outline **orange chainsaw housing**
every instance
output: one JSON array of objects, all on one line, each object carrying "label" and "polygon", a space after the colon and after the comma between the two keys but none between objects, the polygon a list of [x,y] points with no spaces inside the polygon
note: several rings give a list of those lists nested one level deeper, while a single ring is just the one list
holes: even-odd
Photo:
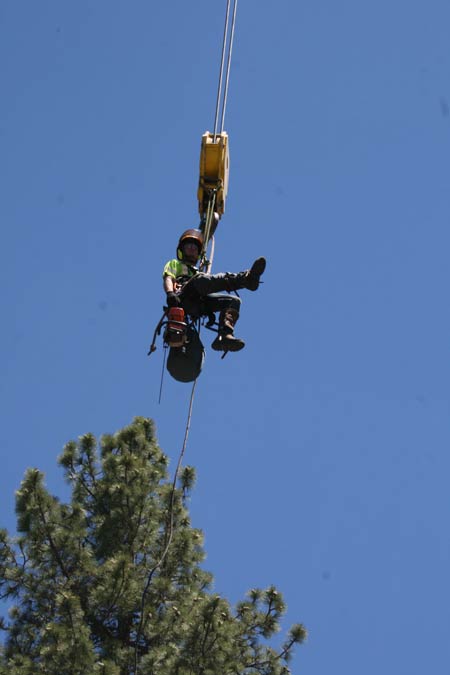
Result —
[{"label": "orange chainsaw housing", "polygon": [[185,313],[183,308],[179,307],[172,307],[168,309],[166,329],[164,335],[164,341],[171,347],[181,347],[185,344],[187,335],[187,325],[185,319]]}]

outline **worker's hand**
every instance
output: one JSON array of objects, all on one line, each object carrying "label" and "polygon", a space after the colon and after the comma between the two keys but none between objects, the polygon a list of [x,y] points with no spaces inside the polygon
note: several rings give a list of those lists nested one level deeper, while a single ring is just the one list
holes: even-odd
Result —
[{"label": "worker's hand", "polygon": [[172,291],[167,293],[167,303],[168,307],[176,307],[180,306],[180,299],[178,295],[174,292]]}]

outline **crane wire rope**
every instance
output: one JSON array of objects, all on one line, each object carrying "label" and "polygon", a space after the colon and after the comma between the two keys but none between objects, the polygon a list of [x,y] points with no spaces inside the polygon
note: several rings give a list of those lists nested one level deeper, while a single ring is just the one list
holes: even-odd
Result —
[{"label": "crane wire rope", "polygon": [[[230,38],[227,45],[228,30],[229,24],[231,0],[227,0],[226,14],[225,18],[223,39],[219,77],[216,105],[213,138],[215,143],[217,131],[220,107],[221,109],[221,127],[220,132],[223,132],[226,106],[227,100],[232,50],[234,38],[234,34],[237,6],[237,0],[234,0]],[[227,52],[227,64],[225,78],[225,86],[223,96],[222,95],[223,74],[225,61],[225,55]]]},{"label": "crane wire rope", "polygon": [[231,59],[234,37],[235,24],[237,7],[237,0],[234,0],[233,13],[231,31],[228,53],[227,67],[226,74],[224,94],[222,110],[221,125],[221,132],[225,131],[224,130],[224,123],[227,100],[228,92],[230,71],[231,63]]},{"label": "crane wire rope", "polygon": [[214,129],[213,136],[215,141],[216,136],[217,132],[217,126],[218,122],[220,105],[223,76],[223,71],[225,59],[227,36],[229,19],[230,3],[231,0],[227,0],[226,14],[224,26],[223,42],[222,45],[221,60],[217,93],[216,106],[214,125]]},{"label": "crane wire rope", "polygon": [[139,659],[138,655],[139,649],[139,642],[142,632],[147,594],[155,572],[161,567],[169,551],[173,536],[174,524],[174,516],[173,512],[174,506],[176,486],[180,471],[182,460],[185,454],[192,416],[193,404],[197,379],[196,377],[192,387],[183,444],[178,460],[173,479],[170,498],[167,523],[165,535],[165,543],[163,551],[157,562],[153,566],[148,573],[145,587],[141,597],[139,625],[136,632],[134,654],[134,675],[138,675],[139,667]]}]

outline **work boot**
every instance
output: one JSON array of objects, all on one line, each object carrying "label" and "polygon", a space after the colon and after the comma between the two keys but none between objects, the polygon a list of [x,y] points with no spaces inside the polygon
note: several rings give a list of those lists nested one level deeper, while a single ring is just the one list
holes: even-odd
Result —
[{"label": "work boot", "polygon": [[239,315],[236,309],[229,309],[221,311],[219,318],[219,331],[218,335],[211,345],[212,348],[217,351],[238,351],[245,347],[245,342],[238,338],[234,337],[234,326],[239,317]]},{"label": "work boot", "polygon": [[251,291],[255,291],[258,289],[260,282],[260,277],[265,270],[266,264],[266,259],[263,257],[259,257],[261,258],[256,259],[251,268],[245,273],[244,280],[244,288],[245,288]]}]

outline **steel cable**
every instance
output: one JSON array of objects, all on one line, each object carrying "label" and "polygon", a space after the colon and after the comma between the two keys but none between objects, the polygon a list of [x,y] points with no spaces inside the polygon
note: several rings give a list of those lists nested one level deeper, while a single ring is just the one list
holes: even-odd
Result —
[{"label": "steel cable", "polygon": [[214,143],[216,136],[217,130],[217,126],[219,115],[220,104],[222,85],[225,56],[227,37],[229,18],[229,13],[231,0],[227,0],[227,4],[225,21],[224,28],[222,51],[217,95],[215,116],[213,137]]},{"label": "steel cable", "polygon": [[233,12],[232,25],[231,30],[227,64],[225,83],[224,95],[222,108],[221,129],[221,134],[224,130],[224,123],[227,100],[229,81],[231,62],[232,49],[233,45],[235,24],[237,7],[237,0],[234,0]]},{"label": "steel cable", "polygon": [[[226,14],[224,28],[222,49],[216,105],[213,138],[213,142],[216,142],[219,115],[221,110],[221,118],[220,133],[224,132],[224,123],[228,92],[231,63],[231,58],[233,45],[237,6],[237,0],[234,0],[231,26],[230,37],[227,46],[228,31],[231,0],[227,0]],[[227,64],[225,74],[225,85],[222,97],[222,90],[225,55],[227,51]]]}]

